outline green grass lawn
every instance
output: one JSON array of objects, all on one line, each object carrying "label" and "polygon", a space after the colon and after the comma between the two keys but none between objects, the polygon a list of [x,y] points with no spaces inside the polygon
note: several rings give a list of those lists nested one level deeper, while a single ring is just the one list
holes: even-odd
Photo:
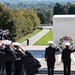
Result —
[{"label": "green grass lawn", "polygon": [[48,41],[52,40],[53,36],[53,31],[50,31],[46,34],[40,39],[35,43],[33,44],[36,45],[48,45]]},{"label": "green grass lawn", "polygon": [[21,43],[25,41],[27,39],[28,39],[41,31],[42,30],[38,29],[36,30],[32,33],[29,34],[24,37],[23,37],[17,42]]}]

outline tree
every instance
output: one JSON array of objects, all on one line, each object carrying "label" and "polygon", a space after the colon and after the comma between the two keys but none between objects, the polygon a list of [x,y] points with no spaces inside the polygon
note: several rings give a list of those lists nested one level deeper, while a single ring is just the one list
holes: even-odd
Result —
[{"label": "tree", "polygon": [[75,4],[74,6],[70,6],[68,10],[68,14],[75,14]]},{"label": "tree", "polygon": [[44,24],[47,18],[45,14],[45,11],[41,10],[37,12],[38,17],[40,18],[41,24]]},{"label": "tree", "polygon": [[56,3],[54,7],[53,12],[54,16],[56,14],[67,14],[67,10],[65,5],[62,5],[58,3]]},{"label": "tree", "polygon": [[22,9],[12,11],[12,10],[9,9],[2,5],[0,5],[0,28],[5,29],[3,30],[8,29],[9,29],[10,33],[11,33],[13,38],[12,37],[12,41],[16,41],[20,39],[22,37],[32,32],[37,28],[40,23],[40,21],[38,17],[36,12],[32,10],[27,10],[29,9],[25,10],[20,10]]},{"label": "tree", "polygon": [[47,10],[46,13],[46,18],[47,16],[46,22],[47,24],[52,23],[52,19],[53,13],[52,11],[54,10]]}]

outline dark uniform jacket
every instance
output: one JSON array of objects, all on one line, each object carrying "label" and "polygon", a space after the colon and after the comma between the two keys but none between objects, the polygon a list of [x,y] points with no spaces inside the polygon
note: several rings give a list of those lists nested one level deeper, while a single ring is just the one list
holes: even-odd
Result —
[{"label": "dark uniform jacket", "polygon": [[6,61],[15,60],[16,59],[16,55],[15,54],[13,50],[12,52],[12,50],[8,48],[9,49],[6,48],[4,49],[0,49],[0,61],[4,61],[2,62]]},{"label": "dark uniform jacket", "polygon": [[62,52],[62,60],[63,62],[67,62],[71,61],[71,60],[70,56],[71,52],[75,52],[75,50],[70,50],[72,49],[65,48]]},{"label": "dark uniform jacket", "polygon": [[24,64],[23,60],[22,62],[22,57],[26,56],[18,50],[15,50],[17,58],[18,59],[14,61],[14,65],[15,69],[14,75],[25,75]]},{"label": "dark uniform jacket", "polygon": [[[14,65],[15,64],[14,60],[9,60],[11,61],[6,61],[6,69],[7,75],[14,75],[16,71],[16,69]],[[15,50],[14,52],[16,56],[16,59],[24,55],[18,50]],[[17,67],[20,66],[19,64]],[[17,74],[18,75],[21,73]],[[17,64],[18,64],[18,63],[17,62]],[[19,68],[18,69],[19,71]]]},{"label": "dark uniform jacket", "polygon": [[[15,54],[9,47],[5,47],[4,49],[0,49],[0,75],[9,75],[7,71],[7,67],[5,66],[7,66],[5,62],[8,61],[15,60],[16,59],[16,55]],[[9,63],[9,65],[10,65],[10,64]],[[11,74],[10,73],[10,75],[11,75]]]},{"label": "dark uniform jacket", "polygon": [[45,59],[50,62],[55,62],[55,52],[60,50],[58,49],[56,49],[50,46],[46,48],[45,53]]}]

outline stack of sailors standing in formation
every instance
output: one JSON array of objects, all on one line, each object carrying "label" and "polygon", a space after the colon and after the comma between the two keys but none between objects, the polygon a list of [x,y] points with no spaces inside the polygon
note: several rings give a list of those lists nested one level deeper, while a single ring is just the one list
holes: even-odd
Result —
[{"label": "stack of sailors standing in formation", "polygon": [[10,34],[8,29],[4,30],[0,29],[0,75],[33,75],[38,72],[38,68],[42,67],[41,66],[38,60],[35,59],[30,52],[26,51],[21,48],[19,43],[15,42],[12,43],[10,40],[11,40],[11,34]]}]

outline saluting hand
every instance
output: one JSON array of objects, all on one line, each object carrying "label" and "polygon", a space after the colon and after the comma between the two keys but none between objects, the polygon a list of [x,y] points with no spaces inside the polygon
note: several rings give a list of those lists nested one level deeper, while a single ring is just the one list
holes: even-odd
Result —
[{"label": "saluting hand", "polygon": [[45,58],[45,61],[47,61],[47,58]]}]

